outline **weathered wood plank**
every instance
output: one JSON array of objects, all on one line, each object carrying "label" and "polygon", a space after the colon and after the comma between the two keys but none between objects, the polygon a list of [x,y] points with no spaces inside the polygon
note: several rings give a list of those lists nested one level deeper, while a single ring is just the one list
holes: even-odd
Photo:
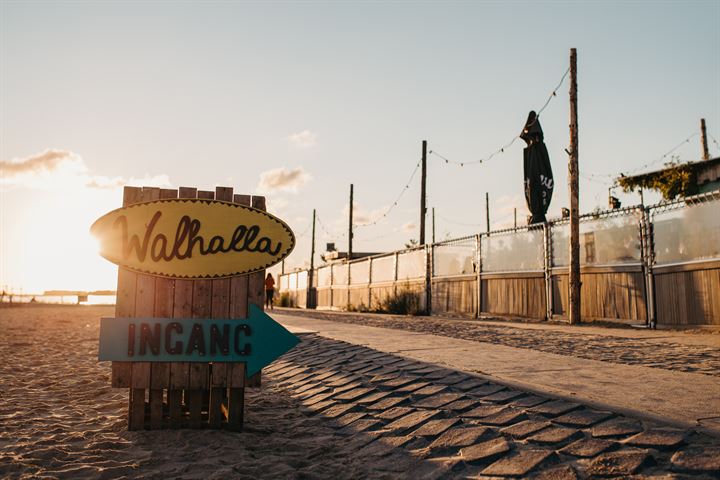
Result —
[{"label": "weathered wood plank", "polygon": [[[119,318],[129,318],[135,316],[135,308],[136,286],[137,274],[123,267],[119,267],[118,274],[115,316]],[[111,385],[117,388],[126,388],[130,387],[132,372],[131,362],[112,362]],[[123,191],[123,206],[134,204],[142,201],[142,189],[137,187],[125,187]]]}]

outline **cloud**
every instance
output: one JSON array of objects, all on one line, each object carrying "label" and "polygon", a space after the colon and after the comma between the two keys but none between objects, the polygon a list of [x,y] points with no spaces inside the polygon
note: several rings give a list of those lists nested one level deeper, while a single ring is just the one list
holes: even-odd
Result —
[{"label": "cloud", "polygon": [[[388,206],[384,206],[368,211],[361,205],[357,203],[354,203],[353,208],[353,225],[360,226],[382,220],[384,214],[388,211]],[[349,205],[346,203],[342,211],[342,222],[347,222],[349,214]]]},{"label": "cloud", "polygon": [[402,227],[403,230],[408,232],[412,232],[416,230],[417,229],[417,225],[415,223],[411,222],[406,222]]},{"label": "cloud", "polygon": [[309,148],[315,146],[317,142],[317,135],[309,130],[304,130],[301,132],[289,135],[287,138],[295,147],[302,148]]},{"label": "cloud", "polygon": [[39,154],[21,159],[15,159],[8,161],[0,161],[0,169],[3,179],[10,179],[20,177],[24,175],[33,174],[58,170],[63,163],[67,165],[72,164],[82,164],[82,160],[78,156],[71,152],[60,150],[49,149]]},{"label": "cloud", "polygon": [[8,160],[0,160],[0,186],[12,186],[56,191],[74,188],[109,189],[115,189],[127,185],[155,186],[162,187],[171,185],[169,177],[163,174],[138,178],[109,177],[90,174],[87,166],[81,156],[73,152],[53,149],[48,149],[43,152],[24,158]]},{"label": "cloud", "polygon": [[310,180],[312,177],[304,171],[302,167],[298,167],[290,170],[284,167],[273,169],[261,173],[259,183],[257,187],[258,192],[263,193],[270,193],[278,191],[287,191],[295,193],[301,187]]}]

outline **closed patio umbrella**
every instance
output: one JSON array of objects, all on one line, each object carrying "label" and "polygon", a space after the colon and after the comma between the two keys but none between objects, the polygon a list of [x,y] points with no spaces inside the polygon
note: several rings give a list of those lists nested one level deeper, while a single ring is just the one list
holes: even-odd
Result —
[{"label": "closed patio umbrella", "polygon": [[546,222],[546,215],[552,196],[554,185],[552,170],[549,157],[545,143],[542,129],[535,111],[530,111],[524,130],[519,136],[528,144],[524,151],[524,187],[526,202],[531,214],[530,224]]}]

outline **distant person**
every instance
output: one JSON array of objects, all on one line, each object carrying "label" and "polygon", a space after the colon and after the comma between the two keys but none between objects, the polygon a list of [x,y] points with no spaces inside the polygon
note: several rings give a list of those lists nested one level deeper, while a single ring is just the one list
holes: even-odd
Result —
[{"label": "distant person", "polygon": [[273,307],[273,303],[274,291],[275,282],[271,274],[272,273],[268,273],[265,280],[266,304],[266,308],[269,307],[272,311]]}]

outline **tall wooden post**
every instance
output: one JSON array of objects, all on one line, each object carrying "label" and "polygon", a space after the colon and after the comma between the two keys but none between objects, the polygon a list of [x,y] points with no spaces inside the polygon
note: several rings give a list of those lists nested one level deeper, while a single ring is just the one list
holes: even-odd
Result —
[{"label": "tall wooden post", "polygon": [[354,187],[352,183],[350,186],[349,213],[349,222],[348,229],[349,227],[348,236],[348,260],[352,260],[352,256],[353,250],[352,251],[353,231],[353,189]]},{"label": "tall wooden post", "polygon": [[486,192],[486,231],[489,232],[490,230],[490,219],[489,200],[489,194],[490,193]]},{"label": "tall wooden post", "polygon": [[570,142],[569,151],[570,155],[569,162],[570,220],[570,231],[569,254],[570,261],[569,270],[569,320],[572,325],[580,322],[581,298],[579,232],[579,169],[578,160],[579,156],[578,139],[577,98],[577,56],[576,49],[572,48],[570,52]]},{"label": "tall wooden post", "polygon": [[315,274],[314,267],[315,243],[316,209],[313,209],[312,232],[311,245],[310,266],[308,274],[308,283],[306,301],[307,308],[316,308],[316,300],[315,294],[316,290],[314,286],[315,282],[314,277]]},{"label": "tall wooden post", "polygon": [[435,232],[435,210],[433,206],[432,209],[432,242],[434,245],[436,241]]},{"label": "tall wooden post", "polygon": [[310,270],[312,271],[314,267],[315,244],[316,224],[316,209],[313,209],[312,231],[311,246],[310,266]]},{"label": "tall wooden post", "polygon": [[705,119],[701,117],[701,135],[702,155],[702,159],[706,160],[710,159],[709,154],[707,139],[707,136]]},{"label": "tall wooden post", "polygon": [[422,156],[421,179],[421,187],[420,210],[420,232],[419,245],[425,245],[425,228],[426,206],[426,184],[427,170],[426,166],[427,160],[427,140],[422,140]]},{"label": "tall wooden post", "polygon": [[517,228],[517,207],[515,207],[514,210],[514,228]]}]

